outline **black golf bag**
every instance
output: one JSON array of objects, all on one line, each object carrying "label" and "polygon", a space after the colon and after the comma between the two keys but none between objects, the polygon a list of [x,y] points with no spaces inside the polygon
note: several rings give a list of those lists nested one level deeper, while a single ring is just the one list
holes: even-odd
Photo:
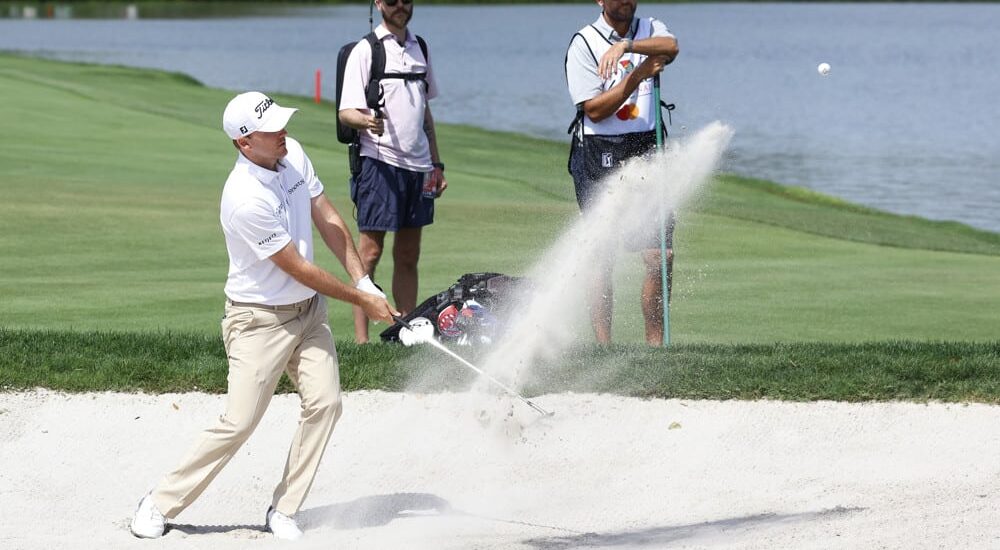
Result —
[{"label": "black golf bag", "polygon": [[[407,322],[419,317],[429,319],[434,327],[436,336],[443,342],[464,345],[478,345],[491,343],[499,336],[504,321],[508,317],[517,289],[526,283],[524,278],[504,275],[499,273],[486,272],[464,274],[452,286],[420,303],[414,310],[404,317]],[[396,324],[383,331],[379,337],[385,342],[398,342],[401,325]]]}]

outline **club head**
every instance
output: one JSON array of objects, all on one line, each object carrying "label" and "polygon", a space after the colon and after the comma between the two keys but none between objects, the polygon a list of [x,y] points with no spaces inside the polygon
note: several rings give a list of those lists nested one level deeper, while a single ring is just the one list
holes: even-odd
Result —
[{"label": "club head", "polygon": [[406,346],[427,343],[433,340],[435,331],[434,326],[430,320],[423,317],[417,317],[412,319],[408,322],[401,319],[399,320],[402,327],[398,334],[400,342]]}]

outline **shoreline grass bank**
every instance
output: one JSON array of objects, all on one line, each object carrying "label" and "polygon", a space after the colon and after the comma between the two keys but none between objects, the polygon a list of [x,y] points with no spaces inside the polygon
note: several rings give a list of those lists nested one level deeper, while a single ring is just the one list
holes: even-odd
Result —
[{"label": "shoreline grass bank", "polygon": [[[547,361],[536,366],[524,391],[529,395],[566,392],[605,393],[647,398],[707,399],[767,399],[797,401],[932,401],[1000,404],[1000,341],[982,343],[914,342],[812,343],[736,345],[694,344],[657,349],[640,345],[582,346],[557,361]],[[23,391],[38,387],[74,393],[108,391],[159,393],[191,392],[225,393],[227,362],[219,338],[191,333],[105,332],[67,332],[0,329],[0,391]],[[337,344],[344,391],[367,390],[440,392],[465,390],[474,382],[472,373],[442,356],[430,360],[426,349],[386,344],[358,345],[343,341]],[[456,348],[457,352],[474,360],[487,350]],[[277,390],[282,393],[294,391],[286,376]]]}]

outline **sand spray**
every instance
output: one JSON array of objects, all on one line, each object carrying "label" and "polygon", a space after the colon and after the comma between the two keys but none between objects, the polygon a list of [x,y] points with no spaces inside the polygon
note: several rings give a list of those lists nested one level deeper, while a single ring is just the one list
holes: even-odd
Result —
[{"label": "sand spray", "polygon": [[532,368],[540,362],[561,357],[577,342],[591,341],[587,303],[588,283],[611,262],[627,239],[658,232],[665,212],[680,212],[712,176],[733,134],[728,126],[716,121],[686,138],[668,142],[668,147],[649,156],[631,159],[611,175],[589,210],[573,222],[525,275],[528,281],[501,315],[501,334],[488,353],[445,349],[436,340],[424,346],[411,360],[429,367],[410,384],[413,392],[437,386],[469,359],[486,374],[478,377],[470,392],[456,395],[456,408],[472,411],[477,424],[506,440],[519,440],[526,426],[541,418],[539,409],[549,410],[542,400],[532,399],[539,408],[533,411],[516,392],[533,380]]},{"label": "sand spray", "polygon": [[[734,132],[728,126],[715,121],[687,139],[669,142],[668,148],[647,157],[631,159],[609,177],[601,196],[596,198],[592,207],[569,227],[527,274],[530,284],[512,310],[518,312],[505,320],[503,336],[481,363],[482,369],[517,389],[530,379],[532,367],[538,360],[557,358],[584,334],[590,336],[589,326],[584,332],[579,321],[588,319],[586,309],[588,285],[628,239],[658,231],[664,212],[681,210],[698,192],[712,176]],[[476,387],[485,391],[486,387],[481,383]]]}]

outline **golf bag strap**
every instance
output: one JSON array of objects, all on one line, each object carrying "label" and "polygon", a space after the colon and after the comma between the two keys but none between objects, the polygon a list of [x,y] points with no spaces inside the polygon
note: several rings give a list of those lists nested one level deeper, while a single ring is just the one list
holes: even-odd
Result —
[{"label": "golf bag strap", "polygon": [[[381,92],[380,81],[386,79],[399,79],[407,81],[423,81],[426,91],[428,86],[426,78],[426,72],[408,73],[385,73],[386,58],[385,51],[381,40],[371,31],[365,37],[369,44],[372,51],[369,83],[366,89],[366,103],[370,109],[380,109]],[[423,38],[417,35],[417,40],[426,63],[430,63],[427,45]]]},{"label": "golf bag strap", "polygon": [[423,54],[425,59],[425,63],[429,64],[429,57],[428,48],[426,43],[422,37],[416,34],[416,39]]},{"label": "golf bag strap", "polygon": [[571,143],[582,142],[583,138],[583,120],[585,115],[582,106],[577,106],[576,115],[567,129],[567,134],[575,136],[576,139],[571,139]]},{"label": "golf bag strap", "polygon": [[661,99],[660,104],[661,109],[665,109],[667,111],[668,119],[668,125],[672,125],[672,118],[671,113],[675,108],[675,104],[672,103],[668,104]]}]

